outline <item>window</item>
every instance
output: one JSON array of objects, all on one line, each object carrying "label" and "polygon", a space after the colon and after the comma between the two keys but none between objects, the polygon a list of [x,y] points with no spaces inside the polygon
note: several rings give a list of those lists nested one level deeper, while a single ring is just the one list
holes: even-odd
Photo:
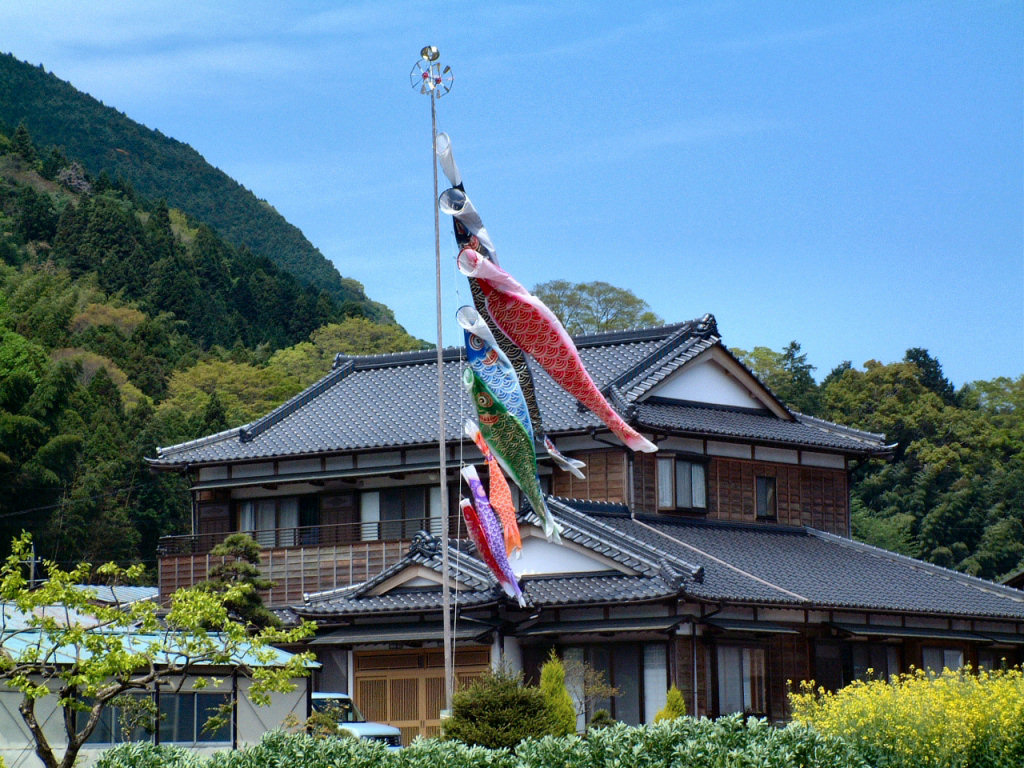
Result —
[{"label": "window", "polygon": [[990,648],[979,648],[977,652],[978,663],[978,667],[991,671],[1009,668],[1015,664],[1016,657],[1014,652],[1008,649]]},{"label": "window", "polygon": [[705,466],[703,462],[686,460],[672,456],[658,456],[658,509],[688,509],[704,511],[706,507],[706,495]]},{"label": "window", "polygon": [[[149,721],[152,715],[146,713],[146,703],[152,701],[152,695],[136,694],[123,697],[134,701],[127,706],[108,705],[102,711],[96,727],[87,739],[86,744],[108,744],[135,741],[152,741],[153,723]],[[78,721],[75,727],[82,729],[89,716],[88,711],[79,711],[76,716]],[[121,698],[116,696],[115,701]]]},{"label": "window", "polygon": [[360,498],[361,536],[363,540],[392,540],[411,539],[419,530],[427,530],[435,534],[440,532],[440,489],[436,486],[406,486],[381,489],[362,493]]},{"label": "window", "polygon": [[852,680],[888,679],[901,673],[900,654],[898,646],[876,643],[857,643],[851,647],[851,673]]},{"label": "window", "polygon": [[230,695],[225,693],[160,693],[160,713],[159,738],[161,743],[193,744],[202,743],[230,743],[232,733],[230,720],[214,728],[206,728],[209,719],[220,713],[220,708],[230,703]]},{"label": "window", "polygon": [[945,668],[952,670],[956,670],[963,666],[963,654],[962,650],[958,648],[940,647],[922,647],[922,666],[925,670],[929,669],[937,673],[940,672]]},{"label": "window", "polygon": [[248,533],[263,547],[272,547],[295,546],[297,542],[296,530],[299,525],[299,496],[274,498],[242,501],[239,507],[239,530]]},{"label": "window", "polygon": [[759,519],[775,519],[777,515],[776,477],[760,476],[756,478],[756,517]]},{"label": "window", "polygon": [[718,709],[720,715],[740,712],[748,714],[767,715],[766,655],[764,648],[731,646],[719,646],[717,655],[718,667]]}]

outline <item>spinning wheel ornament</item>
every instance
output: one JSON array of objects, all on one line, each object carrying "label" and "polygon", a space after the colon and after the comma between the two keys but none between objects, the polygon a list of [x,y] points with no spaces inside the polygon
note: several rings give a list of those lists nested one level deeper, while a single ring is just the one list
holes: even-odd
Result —
[{"label": "spinning wheel ornament", "polygon": [[435,98],[440,98],[450,91],[454,80],[454,75],[450,67],[446,66],[442,69],[439,59],[439,50],[433,46],[426,46],[421,51],[421,57],[414,65],[410,73],[411,86],[422,94],[430,94]]}]

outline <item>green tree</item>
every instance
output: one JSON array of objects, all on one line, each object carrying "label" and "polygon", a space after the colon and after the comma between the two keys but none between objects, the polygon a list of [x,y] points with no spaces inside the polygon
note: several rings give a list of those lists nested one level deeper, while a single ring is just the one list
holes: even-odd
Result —
[{"label": "green tree", "polygon": [[37,159],[37,152],[28,128],[23,119],[17,126],[12,137],[12,149],[28,163],[33,164]]},{"label": "green tree", "polygon": [[541,668],[539,687],[544,696],[551,718],[551,734],[557,736],[563,736],[575,733],[577,718],[576,711],[572,698],[565,685],[566,672],[565,667],[552,647],[547,659]]},{"label": "green tree", "polygon": [[801,351],[801,345],[794,339],[780,353],[764,346],[755,347],[751,353],[735,347],[731,350],[782,402],[798,411],[816,416],[820,410],[820,394],[812,374],[816,367],[807,363],[807,355]]},{"label": "green tree", "polygon": [[[0,659],[0,681],[20,696],[19,712],[31,736],[37,756],[47,768],[71,768],[108,705],[127,692],[155,690],[159,685],[172,685],[201,666],[229,666],[252,678],[249,698],[256,704],[269,704],[270,693],[294,690],[293,678],[307,675],[311,654],[299,654],[282,663],[271,643],[295,643],[310,635],[315,628],[307,623],[290,630],[265,630],[253,636],[244,625],[231,619],[225,601],[235,596],[231,590],[221,594],[196,588],[175,592],[168,612],[158,620],[156,604],[145,600],[117,608],[93,604],[95,592],[76,585],[90,581],[94,569],[86,563],[65,571],[52,561],[44,562],[48,579],[36,590],[26,581],[22,564],[32,553],[28,535],[14,540],[11,553],[0,569],[0,598],[6,606],[16,605],[27,627],[17,622],[6,622],[0,629],[0,641],[6,652]],[[52,745],[36,707],[43,701],[52,701],[62,713],[66,746],[62,755]],[[141,576],[141,565],[125,570],[110,564],[99,567],[97,574],[116,583]],[[14,635],[33,637],[30,643],[10,643]],[[67,615],[79,617],[73,621],[59,619]]]},{"label": "green tree", "polygon": [[532,292],[545,303],[560,320],[570,334],[583,334],[659,325],[665,321],[651,311],[648,304],[627,289],[619,288],[603,281],[595,281],[584,283],[574,283],[564,280],[553,280],[535,286]]},{"label": "green tree", "polygon": [[944,376],[941,364],[938,359],[929,354],[926,349],[916,347],[906,350],[904,361],[916,365],[920,372],[919,379],[923,386],[935,393],[948,405],[956,405],[956,392],[951,382]]}]

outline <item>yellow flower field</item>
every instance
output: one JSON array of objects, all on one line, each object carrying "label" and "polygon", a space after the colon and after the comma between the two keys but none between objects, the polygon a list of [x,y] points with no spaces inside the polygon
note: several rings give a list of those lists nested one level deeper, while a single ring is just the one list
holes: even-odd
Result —
[{"label": "yellow flower field", "polygon": [[843,737],[872,765],[927,768],[1019,768],[1024,765],[1024,674],[1019,667],[1003,671],[944,670],[940,675],[917,670],[888,680],[858,681],[833,693],[814,688],[813,683],[803,683],[799,692],[790,695],[794,720],[828,734]]}]

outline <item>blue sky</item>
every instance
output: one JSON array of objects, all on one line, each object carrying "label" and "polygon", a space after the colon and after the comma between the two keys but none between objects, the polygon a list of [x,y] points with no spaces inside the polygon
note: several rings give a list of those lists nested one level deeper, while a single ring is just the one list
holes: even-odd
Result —
[{"label": "blue sky", "polygon": [[[527,287],[549,279],[603,280],[636,292],[669,322],[715,313],[727,345],[781,347],[796,338],[821,377],[842,360],[898,360],[909,346],[924,346],[940,359],[953,382],[1024,374],[1024,135],[1022,128],[1024,6],[1019,2],[484,2],[277,2],[262,0],[174,3],[152,0],[0,3],[0,49],[37,64],[146,125],[183,141],[273,205],[348,276],[356,278],[416,336],[435,338],[429,100],[410,89],[409,72],[424,44],[436,45],[456,74],[454,89],[438,103],[439,128],[450,133],[468,191],[494,239],[502,264]],[[453,313],[469,294],[454,268],[454,241],[443,218],[445,344],[461,342]]]}]

